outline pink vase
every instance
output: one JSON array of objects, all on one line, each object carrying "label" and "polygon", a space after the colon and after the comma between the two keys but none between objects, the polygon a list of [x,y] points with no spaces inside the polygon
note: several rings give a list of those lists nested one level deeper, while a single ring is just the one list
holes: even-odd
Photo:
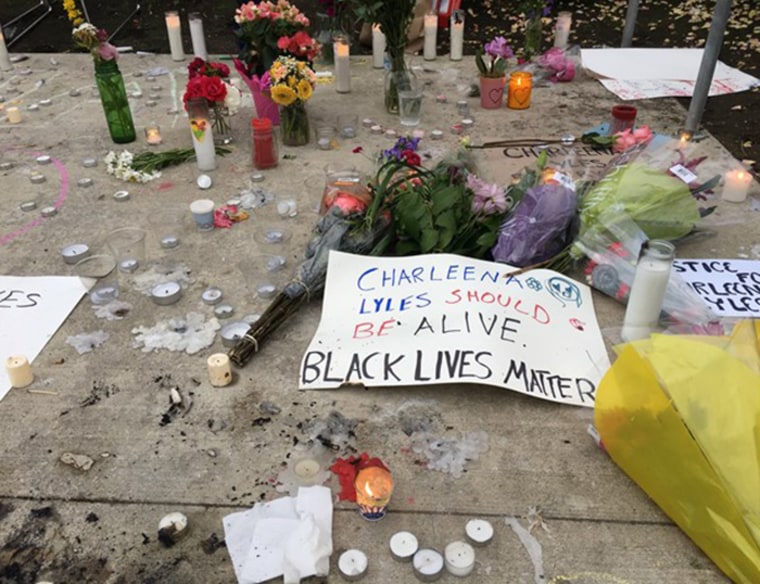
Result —
[{"label": "pink vase", "polygon": [[257,115],[260,118],[269,118],[274,126],[279,125],[280,121],[279,112],[279,107],[271,98],[269,89],[270,83],[268,71],[260,78],[256,75],[249,76],[243,63],[237,59],[234,59],[235,67],[243,80],[248,86],[252,95]]},{"label": "pink vase", "polygon": [[480,77],[480,95],[481,107],[485,109],[497,109],[504,106],[504,91],[506,83],[506,77],[488,78],[490,77]]}]

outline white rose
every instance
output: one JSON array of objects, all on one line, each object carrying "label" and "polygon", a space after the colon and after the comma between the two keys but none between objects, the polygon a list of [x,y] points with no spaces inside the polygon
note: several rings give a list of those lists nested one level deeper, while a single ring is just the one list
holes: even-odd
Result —
[{"label": "white rose", "polygon": [[232,116],[236,114],[242,102],[242,95],[240,90],[233,85],[225,83],[227,93],[224,101],[224,105]]}]

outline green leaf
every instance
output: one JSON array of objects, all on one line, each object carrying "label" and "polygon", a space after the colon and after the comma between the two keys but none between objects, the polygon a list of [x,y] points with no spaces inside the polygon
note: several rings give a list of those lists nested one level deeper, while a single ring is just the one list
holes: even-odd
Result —
[{"label": "green leaf", "polygon": [[437,231],[432,228],[427,228],[422,231],[422,236],[420,240],[420,251],[423,253],[430,253],[436,246],[439,240],[439,236]]},{"label": "green leaf", "polygon": [[449,186],[436,190],[433,199],[432,211],[435,216],[445,211],[454,207],[462,199],[463,193],[462,189],[455,186]]}]

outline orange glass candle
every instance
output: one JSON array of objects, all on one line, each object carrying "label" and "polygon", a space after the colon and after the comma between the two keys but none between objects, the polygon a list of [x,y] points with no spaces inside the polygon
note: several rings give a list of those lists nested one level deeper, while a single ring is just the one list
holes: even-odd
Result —
[{"label": "orange glass candle", "polygon": [[532,74],[527,72],[520,71],[511,73],[508,86],[508,92],[507,107],[511,109],[526,109],[530,107],[532,86]]}]

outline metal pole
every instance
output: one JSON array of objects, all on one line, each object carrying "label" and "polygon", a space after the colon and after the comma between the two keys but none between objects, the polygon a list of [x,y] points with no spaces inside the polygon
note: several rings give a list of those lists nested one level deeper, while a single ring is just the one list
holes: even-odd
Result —
[{"label": "metal pole", "polygon": [[625,48],[631,46],[639,7],[639,0],[629,0],[625,19],[625,23],[621,47]]},{"label": "metal pole", "polygon": [[699,127],[708,96],[719,54],[723,41],[725,31],[732,7],[732,0],[716,0],[716,5],[701,63],[689,108],[684,130],[693,134]]}]

